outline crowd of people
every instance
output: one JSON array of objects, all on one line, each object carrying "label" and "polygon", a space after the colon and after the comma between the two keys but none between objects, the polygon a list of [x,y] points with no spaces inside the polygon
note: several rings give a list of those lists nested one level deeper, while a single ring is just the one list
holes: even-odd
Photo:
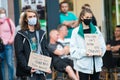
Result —
[{"label": "crowd of people", "polygon": [[[68,74],[69,78],[72,80],[99,80],[100,73],[102,70],[103,64],[102,59],[104,55],[106,52],[106,47],[107,47],[107,52],[111,52],[116,55],[119,55],[120,51],[120,26],[116,26],[114,39],[110,41],[109,42],[106,46],[104,38],[101,32],[97,26],[97,22],[89,4],[84,4],[81,9],[79,17],[77,19],[77,16],[71,12],[69,12],[69,6],[68,2],[64,2],[66,1],[60,3],[60,16],[59,14],[60,24],[55,28],[57,29],[52,29],[49,33],[50,42],[47,42],[46,33],[45,31],[41,30],[39,21],[39,17],[37,12],[31,9],[27,9],[23,12],[21,14],[19,23],[19,28],[15,29],[15,26],[12,20],[6,16],[6,11],[4,8],[0,8],[0,37],[3,41],[4,47],[4,51],[0,53],[0,80],[5,80],[5,69],[4,65],[5,61],[7,63],[8,71],[8,80],[14,80],[14,73],[16,74],[17,80],[46,80],[46,74],[51,74],[52,72],[52,66],[56,70],[60,72]],[[52,58],[50,69],[45,72],[34,68],[29,66],[28,65],[29,57],[32,52],[36,53],[36,54],[48,56]],[[95,55],[92,53],[87,52],[85,36],[87,34],[94,34],[98,36],[98,41],[101,53],[99,54],[101,55]],[[120,66],[120,58],[115,59],[114,61],[116,66]],[[14,63],[13,58],[14,60],[14,54],[15,56],[16,63]],[[14,69],[16,70],[15,72]]]}]

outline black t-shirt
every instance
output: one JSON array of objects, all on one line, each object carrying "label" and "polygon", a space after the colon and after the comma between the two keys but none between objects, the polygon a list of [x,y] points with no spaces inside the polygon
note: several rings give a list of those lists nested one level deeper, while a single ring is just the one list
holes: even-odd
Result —
[{"label": "black t-shirt", "polygon": [[[115,46],[120,45],[120,40],[116,40],[114,39],[110,41],[110,45],[113,46]],[[120,48],[119,50],[114,53],[120,53]]]},{"label": "black t-shirt", "polygon": [[91,33],[91,29],[89,27],[88,29],[84,29],[84,34]]}]

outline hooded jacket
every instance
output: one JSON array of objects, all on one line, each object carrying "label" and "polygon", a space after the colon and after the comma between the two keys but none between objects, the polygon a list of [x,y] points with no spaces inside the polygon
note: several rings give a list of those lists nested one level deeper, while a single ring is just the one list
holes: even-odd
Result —
[{"label": "hooded jacket", "polygon": [[[21,30],[20,32],[19,30],[15,37],[15,41],[14,44],[15,48],[16,60],[16,75],[19,76],[30,76],[31,75],[30,70],[31,72],[31,67],[28,66],[28,62],[30,53],[31,52],[30,43],[29,39],[26,32]],[[44,55],[49,56],[49,54],[47,48],[47,44],[48,46],[47,42],[45,34],[47,34],[42,30],[38,30],[39,32],[39,37],[40,41],[39,42],[41,43],[39,43],[41,46],[43,56]]]}]

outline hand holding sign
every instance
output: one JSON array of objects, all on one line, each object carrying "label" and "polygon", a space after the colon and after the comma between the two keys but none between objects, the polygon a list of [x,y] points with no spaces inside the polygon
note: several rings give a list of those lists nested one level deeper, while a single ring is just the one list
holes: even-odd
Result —
[{"label": "hand holding sign", "polygon": [[87,53],[86,51],[87,56],[93,56],[93,54],[91,53]]},{"label": "hand holding sign", "polygon": [[[45,56],[46,55],[42,55],[35,53],[31,52],[30,55],[29,59],[28,66],[32,67],[34,69],[40,70],[45,72],[49,72],[50,71],[51,57]],[[33,72],[36,70],[31,70]]]}]

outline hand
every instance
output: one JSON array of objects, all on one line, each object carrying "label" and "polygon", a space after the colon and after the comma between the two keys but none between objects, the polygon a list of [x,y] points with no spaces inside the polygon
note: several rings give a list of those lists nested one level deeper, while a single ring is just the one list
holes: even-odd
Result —
[{"label": "hand", "polygon": [[113,52],[119,51],[120,46],[119,48],[119,46],[111,46],[112,53]]},{"label": "hand", "polygon": [[36,72],[36,69],[32,68],[31,70],[31,74],[32,73]]},{"label": "hand", "polygon": [[89,53],[87,53],[87,56],[93,56],[93,54]]},{"label": "hand", "polygon": [[10,45],[14,43],[10,41],[7,43],[10,44]]},{"label": "hand", "polygon": [[64,48],[65,54],[68,54],[70,51],[68,46],[65,46]]},{"label": "hand", "polygon": [[110,51],[111,49],[111,45],[109,44],[107,45],[106,46],[106,50]]},{"label": "hand", "polygon": [[52,73],[51,69],[47,70],[46,72],[50,74],[51,73]]}]

